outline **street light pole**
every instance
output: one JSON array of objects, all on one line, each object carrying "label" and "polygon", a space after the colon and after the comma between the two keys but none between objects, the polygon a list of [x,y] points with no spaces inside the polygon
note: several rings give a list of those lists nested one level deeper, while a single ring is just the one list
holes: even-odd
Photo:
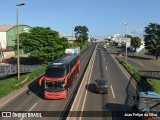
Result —
[{"label": "street light pole", "polygon": [[126,50],[125,59],[126,64],[127,62],[127,40],[128,28],[128,23],[124,23],[122,24],[126,25]]},{"label": "street light pole", "polygon": [[18,25],[18,6],[22,6],[26,4],[22,3],[20,3],[19,5],[17,2],[16,7],[16,19],[17,33],[17,68],[18,80],[20,80],[20,63],[19,50],[19,38]]},{"label": "street light pole", "polygon": [[72,27],[72,48],[73,46],[73,31],[74,27]]}]

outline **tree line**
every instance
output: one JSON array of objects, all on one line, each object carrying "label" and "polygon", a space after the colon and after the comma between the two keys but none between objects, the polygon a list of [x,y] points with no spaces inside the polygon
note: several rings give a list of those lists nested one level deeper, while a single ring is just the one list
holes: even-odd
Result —
[{"label": "tree line", "polygon": [[53,30],[50,29],[52,28],[46,27],[33,27],[28,33],[26,32],[22,33],[19,35],[20,39],[20,49],[24,49],[22,50],[26,53],[30,53],[31,57],[35,57],[39,59],[42,64],[46,64],[58,58],[64,54],[65,49],[72,46],[81,46],[82,49],[83,44],[85,44],[87,42],[88,38],[88,34],[87,32],[89,31],[87,27],[85,26],[76,26],[74,30],[76,38],[76,40],[75,42],[71,44],[69,43],[67,38],[63,37],[61,37],[57,31]]},{"label": "tree line", "polygon": [[[145,49],[146,49],[152,54],[156,57],[156,59],[157,61],[160,54],[160,24],[154,23],[148,23],[150,24],[146,26],[144,30],[145,34],[144,37]],[[131,39],[131,45],[135,48],[137,49],[138,48],[141,46],[141,39],[138,37],[133,37],[130,35],[126,35],[124,36]]]}]

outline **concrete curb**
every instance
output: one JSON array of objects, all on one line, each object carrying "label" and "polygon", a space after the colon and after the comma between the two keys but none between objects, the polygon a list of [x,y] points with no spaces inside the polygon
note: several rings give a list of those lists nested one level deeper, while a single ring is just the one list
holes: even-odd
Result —
[{"label": "concrete curb", "polygon": [[[82,105],[80,104],[84,102],[85,92],[86,91],[85,86],[88,81],[87,79],[88,77],[88,73],[90,72],[91,66],[94,61],[93,62],[93,57],[94,57],[96,53],[96,48],[98,47],[95,47],[94,51],[90,60],[89,64],[86,69],[86,70],[82,79],[82,81],[79,88],[75,98],[74,100],[71,108],[70,111],[81,111],[81,107],[82,107],[84,106],[80,106]],[[76,119],[76,117],[67,117],[67,120],[72,120]]]},{"label": "concrete curb", "polygon": [[[113,59],[117,64],[120,68],[124,74],[128,79],[128,80],[132,80],[133,85],[137,87],[135,87],[137,91],[137,92],[142,91],[144,91],[138,84],[137,82],[130,74],[119,62],[115,57],[115,55],[113,56],[111,55]],[[110,53],[108,50],[107,51]],[[111,50],[113,50],[112,48]],[[115,52],[115,51],[114,50],[114,52]],[[118,57],[118,56],[117,55],[117,57]]]},{"label": "concrete curb", "polygon": [[[23,93],[23,92],[28,89],[28,85],[32,83],[32,85],[36,83],[38,78],[40,78],[44,73],[40,75],[33,80],[31,80],[29,83],[26,84],[27,84],[17,90],[12,91],[11,93],[9,93],[7,96],[5,96],[4,97],[0,99],[0,108],[2,107],[10,101],[18,96]],[[34,82],[33,81],[34,81]],[[33,83],[32,82],[33,82]]]}]

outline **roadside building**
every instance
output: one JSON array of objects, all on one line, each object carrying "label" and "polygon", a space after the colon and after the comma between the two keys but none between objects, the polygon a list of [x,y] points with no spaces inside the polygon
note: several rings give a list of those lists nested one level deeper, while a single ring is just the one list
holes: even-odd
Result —
[{"label": "roadside building", "polygon": [[[74,36],[62,36],[66,38],[67,38],[69,43],[73,43],[76,39],[76,37]],[[89,37],[87,41],[90,42],[91,42],[91,38]]]},{"label": "roadside building", "polygon": [[76,39],[75,36],[62,36],[66,38],[67,38],[69,43],[73,43]]},{"label": "roadside building", "polygon": [[123,38],[122,40],[121,38],[122,44],[122,48],[125,48],[126,46],[126,39],[127,41],[127,49],[131,51],[135,51],[137,53],[143,51],[145,48],[145,44],[143,39],[141,39],[141,46],[140,47],[135,49],[132,45],[131,47],[131,41],[129,40],[128,42],[127,38]]},{"label": "roadside building", "polygon": [[[17,53],[18,52],[14,50],[16,44],[17,36],[17,26],[15,25],[0,25],[0,61],[2,61],[4,59],[8,58],[15,57]],[[18,30],[19,34],[25,32],[29,32],[31,28],[30,26],[26,25],[18,25]],[[20,54],[23,54],[23,50],[21,48],[20,50]]]},{"label": "roadside building", "polygon": [[[16,44],[17,34],[17,26],[15,25],[0,25],[0,43],[3,50],[11,48],[14,48]],[[26,25],[18,25],[18,30],[19,34],[23,32],[30,32],[28,31],[32,28],[30,26]]]},{"label": "roadside building", "polygon": [[140,52],[144,50],[145,50],[145,43],[143,39],[141,39],[141,44],[140,48],[138,48],[137,47],[136,52]]}]

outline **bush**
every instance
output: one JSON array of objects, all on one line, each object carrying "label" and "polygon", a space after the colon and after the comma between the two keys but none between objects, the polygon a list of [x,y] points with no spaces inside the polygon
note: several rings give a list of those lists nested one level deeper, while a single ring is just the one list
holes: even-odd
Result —
[{"label": "bush", "polygon": [[[160,90],[156,88],[160,88],[160,82],[156,80],[156,82],[153,80],[151,80],[149,81],[139,75],[139,70],[138,70],[133,66],[130,64],[126,63],[121,59],[116,57],[116,58],[119,62],[130,74],[137,82],[140,86],[146,90],[155,91],[158,93],[160,93]],[[159,84],[156,83],[159,82]]]},{"label": "bush", "polygon": [[20,80],[17,80],[17,75],[12,76],[14,75],[10,76],[12,77],[8,76],[6,77],[1,80],[0,81],[0,98],[1,98],[7,95],[13,91],[18,89],[24,86],[28,83],[34,80],[38,77],[43,74],[46,68],[46,66],[43,66],[43,67],[30,73],[21,75],[20,78]]}]

